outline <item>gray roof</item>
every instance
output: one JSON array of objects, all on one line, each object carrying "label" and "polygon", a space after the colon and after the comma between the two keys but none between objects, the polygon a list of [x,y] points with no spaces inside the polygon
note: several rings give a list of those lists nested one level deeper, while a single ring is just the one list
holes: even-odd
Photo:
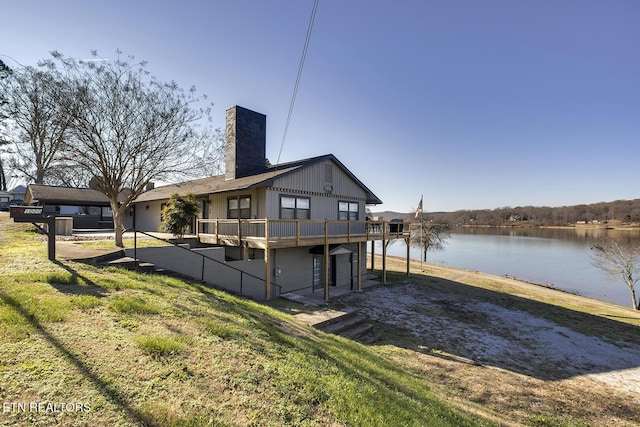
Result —
[{"label": "gray roof", "polygon": [[330,159],[366,191],[367,195],[367,204],[382,204],[381,200],[376,196],[340,162],[333,154],[321,156],[282,164],[268,166],[265,172],[258,174],[231,180],[226,180],[225,175],[221,175],[162,186],[142,193],[134,202],[144,202],[169,199],[172,194],[183,194],[192,193],[197,197],[215,193],[271,186],[275,177],[286,175],[325,160]]},{"label": "gray roof", "polygon": [[60,205],[95,206],[109,206],[109,201],[106,195],[96,190],[88,188],[75,188],[30,184],[27,188],[26,202],[31,203],[37,201],[41,204]]}]

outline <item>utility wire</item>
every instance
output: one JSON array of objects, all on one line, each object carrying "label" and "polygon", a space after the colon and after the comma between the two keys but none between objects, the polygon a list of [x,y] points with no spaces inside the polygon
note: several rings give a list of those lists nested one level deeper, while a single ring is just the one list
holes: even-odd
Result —
[{"label": "utility wire", "polygon": [[319,0],[315,0],[314,3],[303,49],[302,55],[293,92],[287,119],[276,164],[279,164],[284,145],[293,111],[296,98],[307,52],[315,18]]}]

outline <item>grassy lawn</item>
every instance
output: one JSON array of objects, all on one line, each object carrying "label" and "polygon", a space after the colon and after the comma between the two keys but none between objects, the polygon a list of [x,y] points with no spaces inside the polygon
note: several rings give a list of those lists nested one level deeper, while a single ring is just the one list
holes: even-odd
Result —
[{"label": "grassy lawn", "polygon": [[0,399],[3,403],[0,425],[45,425],[194,426],[261,425],[444,426],[491,425],[492,414],[446,400],[419,371],[393,361],[372,348],[302,326],[281,311],[190,282],[172,278],[69,262],[48,262],[44,241],[31,230],[33,226],[11,223],[7,215],[1,215],[0,226]]}]

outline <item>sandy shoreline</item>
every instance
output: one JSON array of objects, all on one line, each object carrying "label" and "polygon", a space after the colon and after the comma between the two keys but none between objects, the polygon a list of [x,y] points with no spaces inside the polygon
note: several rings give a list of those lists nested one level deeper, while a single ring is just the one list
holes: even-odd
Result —
[{"label": "sandy shoreline", "polygon": [[505,277],[426,263],[422,273],[419,261],[411,263],[411,274],[406,277],[406,259],[388,256],[387,263],[391,276],[388,285],[374,287],[340,298],[341,303],[355,308],[374,322],[384,335],[381,347],[396,359],[421,371],[435,382],[459,391],[467,400],[478,401],[513,420],[524,421],[536,413],[563,412],[567,418],[587,419],[590,425],[640,425],[640,393],[640,313],[629,308]]}]

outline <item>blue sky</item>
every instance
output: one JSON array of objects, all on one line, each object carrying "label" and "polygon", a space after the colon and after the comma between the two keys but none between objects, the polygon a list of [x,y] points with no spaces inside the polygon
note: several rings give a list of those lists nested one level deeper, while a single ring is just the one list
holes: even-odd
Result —
[{"label": "blue sky", "polygon": [[[373,210],[411,211],[424,194],[425,211],[445,211],[530,205],[556,206],[640,198],[640,24],[640,3],[636,0],[440,0],[359,1],[320,0],[294,111],[280,162],[333,153],[386,203]],[[148,69],[161,80],[174,80],[185,90],[194,85],[214,103],[213,118],[216,126],[223,127],[225,108],[237,104],[267,115],[267,157],[276,162],[314,0],[104,1],[23,1],[4,2],[0,19],[0,53],[30,66],[54,49],[74,58],[87,58],[93,48],[104,58],[114,58],[116,48],[149,62]],[[10,66],[14,61],[0,56]]]}]

